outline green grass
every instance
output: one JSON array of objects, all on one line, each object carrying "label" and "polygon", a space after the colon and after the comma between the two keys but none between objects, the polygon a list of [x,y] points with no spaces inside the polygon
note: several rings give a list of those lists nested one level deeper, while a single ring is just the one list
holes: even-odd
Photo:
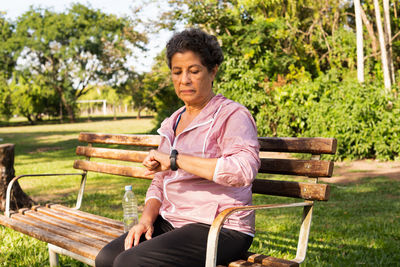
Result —
[{"label": "green grass", "polygon": [[[340,185],[332,185],[331,198],[328,202],[316,203],[306,260],[303,266],[400,266],[400,229],[400,182],[383,177],[366,178],[356,184]],[[116,121],[110,120],[57,125],[51,124],[32,126],[0,127],[0,137],[3,143],[16,143],[15,171],[17,175],[25,173],[78,172],[71,167],[75,157],[75,148],[79,143],[76,138],[81,131],[116,133],[147,133],[153,126],[150,119],[121,119]],[[295,256],[301,212],[301,208],[258,211],[256,225],[257,233],[252,246],[251,251],[289,259]],[[83,202],[82,210],[120,220],[123,214],[119,203],[125,186],[133,181],[129,178],[90,173]],[[0,266],[49,266],[46,244],[42,242],[4,227],[0,226]],[[65,177],[47,178],[23,178],[20,183],[25,192],[41,203],[54,202],[72,206],[74,205],[79,184],[79,177]],[[149,181],[135,179],[134,189],[139,200],[139,204],[143,204],[145,194]],[[254,203],[278,203],[285,199],[261,196],[254,196]],[[61,266],[86,266],[68,257],[60,256]]]}]

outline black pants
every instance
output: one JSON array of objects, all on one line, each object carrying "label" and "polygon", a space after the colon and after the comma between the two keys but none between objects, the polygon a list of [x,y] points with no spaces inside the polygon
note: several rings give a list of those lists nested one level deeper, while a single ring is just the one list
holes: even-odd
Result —
[{"label": "black pants", "polygon": [[[128,250],[124,251],[124,242],[127,232],[108,244],[102,249],[96,258],[95,262],[97,267],[104,267],[108,266],[121,267],[131,267],[144,266],[148,267],[167,266],[176,267],[180,266],[184,267],[205,266],[206,250],[207,239],[210,225],[198,223],[190,224],[176,229],[159,215],[154,224],[154,231],[152,239],[146,241],[143,235],[138,245]],[[236,231],[222,228],[219,238],[218,247],[217,264],[226,264],[230,261],[238,259],[245,253],[250,246],[253,238],[246,234]]]}]

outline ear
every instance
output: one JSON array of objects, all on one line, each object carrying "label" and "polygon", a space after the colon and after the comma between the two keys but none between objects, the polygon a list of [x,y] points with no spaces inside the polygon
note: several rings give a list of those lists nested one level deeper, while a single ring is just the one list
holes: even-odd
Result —
[{"label": "ear", "polygon": [[210,71],[211,75],[212,73],[213,79],[214,80],[218,71],[219,67],[219,65],[215,65],[215,67]]}]

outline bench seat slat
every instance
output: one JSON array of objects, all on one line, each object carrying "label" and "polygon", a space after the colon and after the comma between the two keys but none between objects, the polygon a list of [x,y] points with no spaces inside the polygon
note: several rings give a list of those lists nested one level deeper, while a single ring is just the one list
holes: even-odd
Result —
[{"label": "bench seat slat", "polygon": [[299,265],[298,263],[290,260],[282,259],[255,253],[247,252],[248,259],[246,259],[250,262],[262,264],[262,266],[285,267],[298,267]]},{"label": "bench seat slat", "polygon": [[252,189],[253,193],[266,194],[270,195],[290,197],[299,198],[308,200],[328,201],[330,193],[330,188],[328,184],[321,184],[307,183],[288,181],[281,181],[262,179],[256,179],[253,181],[253,185]]},{"label": "bench seat slat", "polygon": [[96,215],[67,207],[59,204],[47,204],[46,207],[59,211],[64,212],[70,215],[90,221],[96,222],[102,224],[115,228],[119,230],[123,230],[124,228],[123,222]]},{"label": "bench seat slat", "polygon": [[59,219],[52,217],[50,217],[32,210],[26,209],[24,209],[23,214],[29,218],[32,218],[36,220],[39,220],[46,223],[58,226],[71,231],[80,232],[85,235],[92,238],[105,242],[110,242],[115,239],[115,238],[108,235],[103,235],[98,232],[95,231],[87,228],[82,233],[82,228]]},{"label": "bench seat slat", "polygon": [[101,233],[109,235],[113,237],[119,237],[122,233],[122,231],[120,231],[114,228],[104,225],[99,224],[94,222],[87,222],[86,220],[74,217],[58,211],[43,207],[34,207],[33,209],[39,212],[68,222],[69,223],[88,228],[96,231]]},{"label": "bench seat slat", "polygon": [[143,167],[125,166],[106,163],[94,162],[83,160],[75,160],[73,167],[76,169],[79,169],[87,171],[91,171],[110,174],[123,176],[140,178],[147,179],[151,179],[154,177],[151,175],[145,175],[146,169]]},{"label": "bench seat slat", "polygon": [[94,260],[100,250],[91,246],[86,245],[81,243],[64,237],[44,230],[19,221],[5,216],[0,214],[0,223],[5,226],[30,236],[42,241],[55,245],[68,250],[79,255],[86,257],[90,259]]},{"label": "bench seat slat", "polygon": [[313,177],[331,177],[333,172],[333,162],[329,161],[313,160],[305,160],[285,159],[265,158],[261,158],[261,166],[258,173],[284,174]]},{"label": "bench seat slat", "polygon": [[144,135],[122,134],[114,134],[94,133],[82,132],[79,136],[78,140],[82,142],[93,143],[109,144],[130,145],[140,146],[153,147],[157,147],[160,142],[160,136],[156,135]]},{"label": "bench seat slat", "polygon": [[147,156],[148,152],[142,151],[127,150],[119,149],[102,148],[98,147],[92,147],[78,146],[76,150],[76,154],[79,155],[83,156],[100,158],[118,160],[133,162],[143,162],[144,158]]},{"label": "bench seat slat", "polygon": [[297,153],[325,154],[335,154],[337,147],[337,140],[334,138],[318,138],[320,137],[313,138],[309,138],[305,137],[301,138],[294,138],[286,137],[282,138],[278,137],[260,137],[258,138],[260,145],[260,151],[280,152]]},{"label": "bench seat slat", "polygon": [[81,233],[86,229],[83,229],[79,232],[73,231],[57,226],[38,220],[34,219],[31,217],[26,216],[22,214],[13,214],[12,218],[17,220],[23,223],[28,224],[34,227],[39,228],[57,235],[63,236],[66,238],[83,243],[84,244],[100,249],[104,247],[108,242],[101,241],[84,235]]}]

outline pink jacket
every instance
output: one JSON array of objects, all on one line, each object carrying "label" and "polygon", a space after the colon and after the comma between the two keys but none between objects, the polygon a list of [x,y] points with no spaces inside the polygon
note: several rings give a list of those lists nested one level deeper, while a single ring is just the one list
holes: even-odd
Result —
[{"label": "pink jacket", "polygon": [[[158,132],[162,138],[158,150],[169,154],[174,147],[179,153],[208,158],[218,158],[214,176],[212,181],[196,176],[181,169],[174,171],[170,170],[162,172],[156,174],[147,192],[146,201],[153,198],[158,199],[162,204],[160,210],[161,216],[177,228],[189,223],[197,222],[211,224],[216,216],[226,208],[247,205],[251,205],[252,201],[251,186],[260,166],[259,147],[255,123],[249,111],[243,106],[219,94],[211,99],[200,113],[182,133],[175,137],[173,127],[179,114],[184,107],[179,109],[163,122]],[[224,227],[240,231],[254,236],[254,212],[246,212],[233,213],[225,223]]]}]

